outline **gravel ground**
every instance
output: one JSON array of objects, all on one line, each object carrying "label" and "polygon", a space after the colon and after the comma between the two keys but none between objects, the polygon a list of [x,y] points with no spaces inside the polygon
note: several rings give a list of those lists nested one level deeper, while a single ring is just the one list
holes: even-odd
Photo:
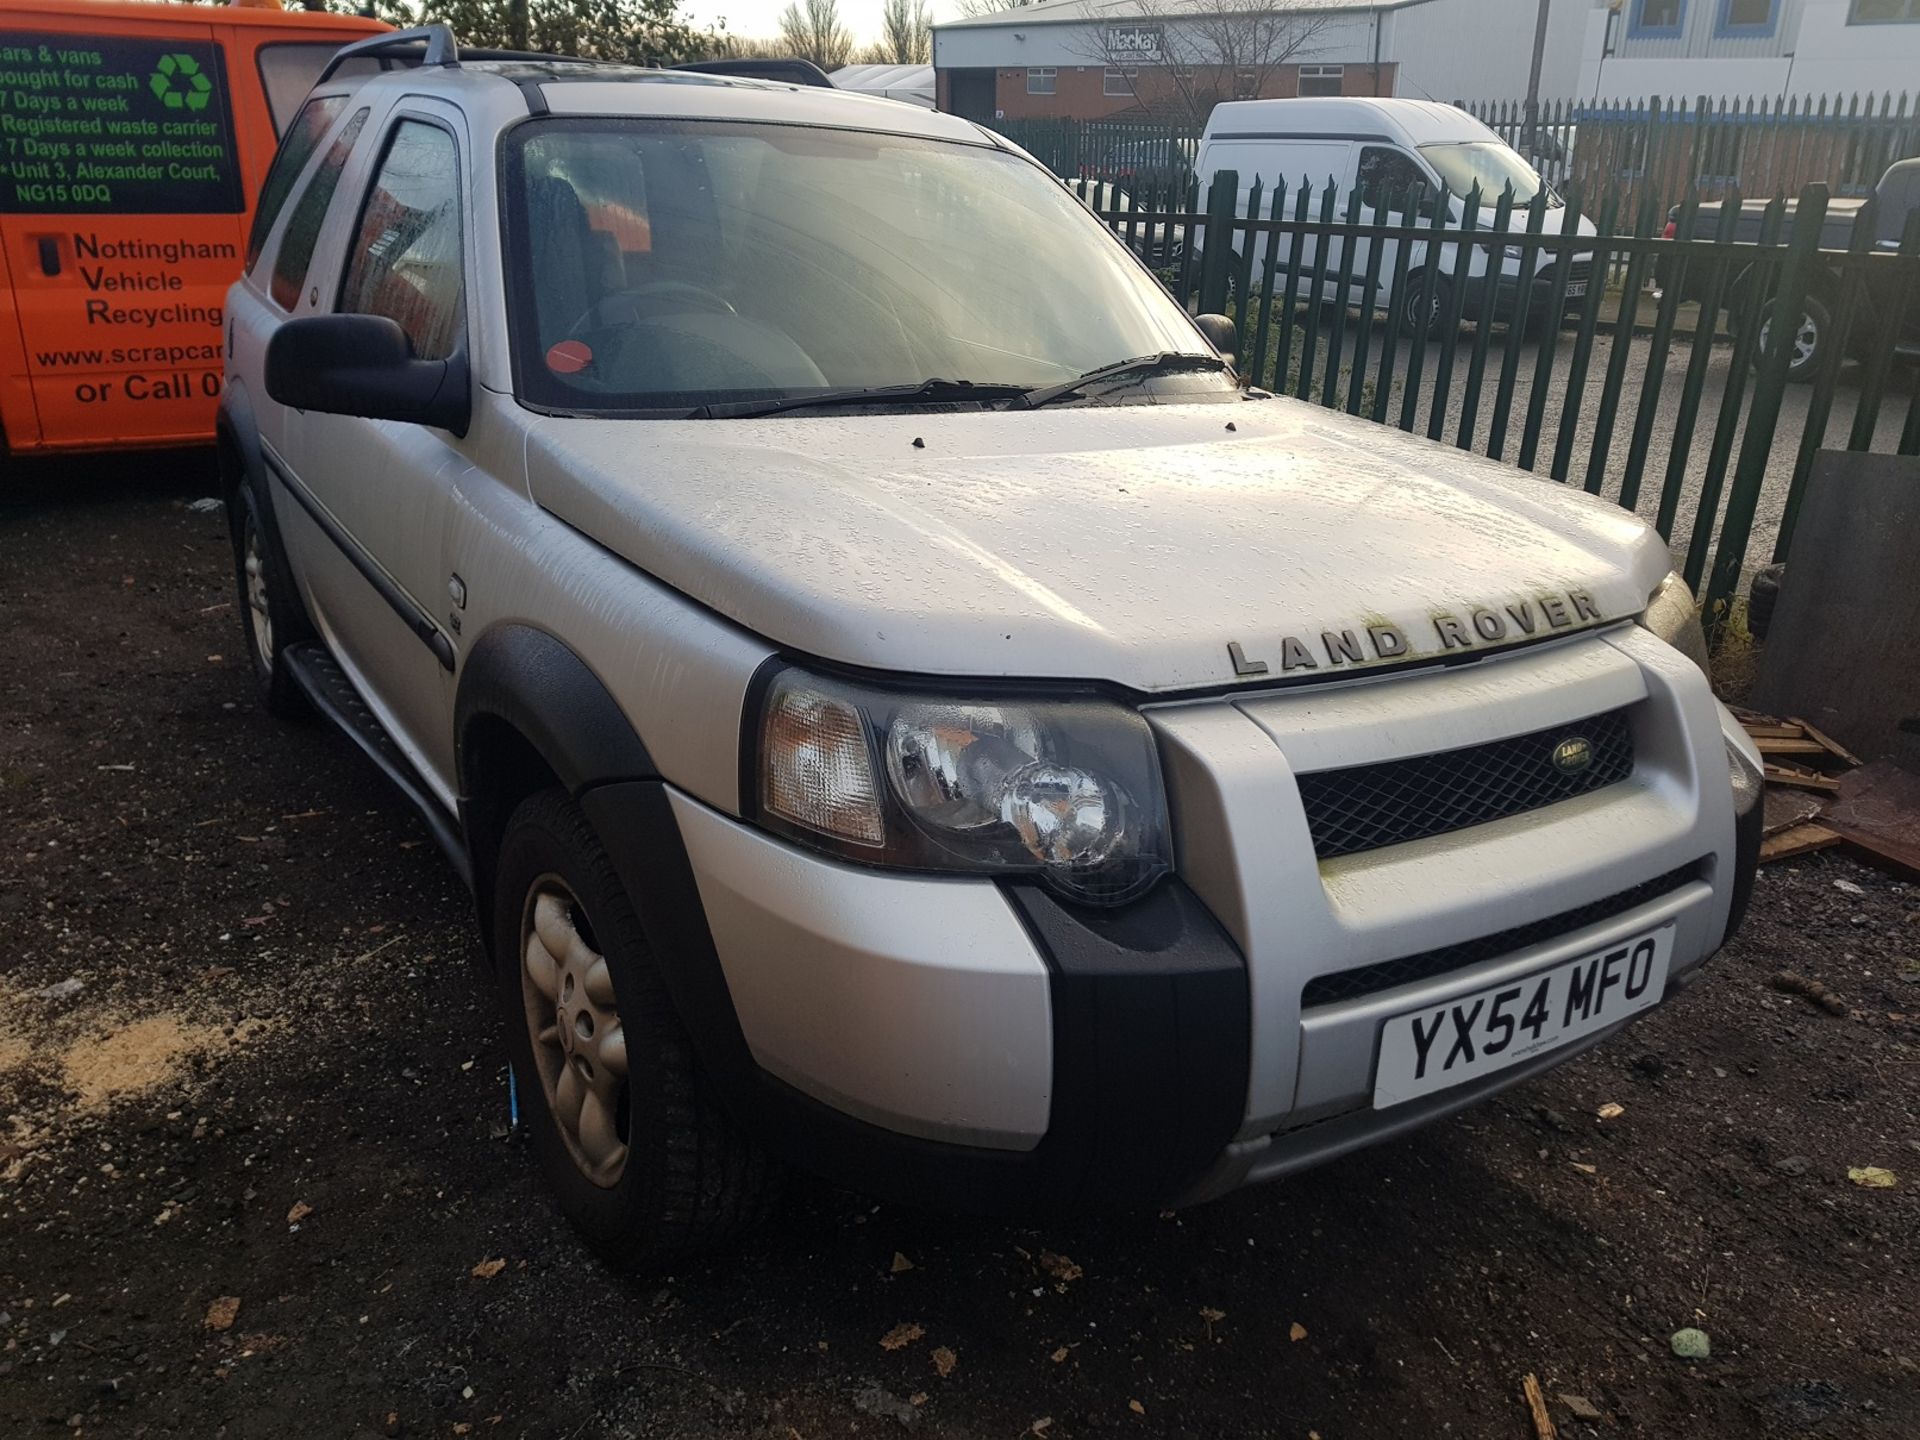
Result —
[{"label": "gravel ground", "polygon": [[[475,947],[465,898],[415,820],[341,738],[274,722],[256,708],[237,642],[222,516],[186,507],[207,485],[200,457],[10,483],[0,502],[0,1382],[0,1433],[154,1436],[885,1436],[905,1428],[936,1436],[1531,1436],[1520,1383],[1536,1373],[1564,1437],[1911,1437],[1920,1433],[1920,890],[1826,854],[1764,872],[1745,933],[1691,993],[1589,1056],[1455,1120],[1295,1180],[1180,1214],[1103,1215],[1034,1229],[886,1207],[797,1180],[779,1217],[741,1250],[686,1274],[627,1281],[600,1268],[556,1219],[508,1118],[500,1031],[469,971]],[[1841,1017],[1769,986],[1784,967],[1821,980],[1847,1002]],[[1668,1336],[1687,1325],[1711,1335],[1711,1359],[1676,1359]],[[1896,1173],[1893,1189],[1850,1184],[1850,1166]]]}]

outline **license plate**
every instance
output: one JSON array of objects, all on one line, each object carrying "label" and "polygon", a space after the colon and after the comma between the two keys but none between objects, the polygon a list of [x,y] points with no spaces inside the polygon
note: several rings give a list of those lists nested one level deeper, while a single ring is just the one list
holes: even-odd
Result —
[{"label": "license plate", "polygon": [[1565,292],[1566,297],[1570,299],[1583,297],[1587,292],[1588,285],[1586,281],[1568,282]]},{"label": "license plate", "polygon": [[1383,1027],[1373,1102],[1377,1110],[1493,1073],[1611,1025],[1658,1002],[1664,993],[1675,929],[1670,925],[1532,975],[1388,1020]]}]

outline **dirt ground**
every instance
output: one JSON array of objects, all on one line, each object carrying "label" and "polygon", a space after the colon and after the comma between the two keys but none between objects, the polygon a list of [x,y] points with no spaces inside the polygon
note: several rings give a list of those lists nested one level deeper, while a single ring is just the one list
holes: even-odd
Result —
[{"label": "dirt ground", "polygon": [[[1764,871],[1745,933],[1693,992],[1586,1058],[1449,1123],[1299,1178],[1181,1214],[1113,1214],[1034,1230],[888,1207],[799,1181],[779,1218],[738,1252],[681,1275],[627,1282],[603,1270],[556,1219],[508,1117],[503,1045],[468,965],[474,946],[465,896],[418,823],[343,739],[274,722],[255,706],[238,641],[223,517],[188,508],[209,486],[201,459],[8,479],[0,493],[0,1435],[883,1437],[903,1428],[940,1436],[1532,1437],[1521,1379],[1538,1374],[1562,1437],[1918,1436],[1920,1421],[1920,890],[1827,854]],[[1768,984],[1785,967],[1826,982],[1851,1009],[1838,1017]],[[1686,1325],[1711,1335],[1711,1359],[1676,1359],[1668,1337]],[[1849,1182],[1863,1165],[1896,1173],[1892,1189]]]}]

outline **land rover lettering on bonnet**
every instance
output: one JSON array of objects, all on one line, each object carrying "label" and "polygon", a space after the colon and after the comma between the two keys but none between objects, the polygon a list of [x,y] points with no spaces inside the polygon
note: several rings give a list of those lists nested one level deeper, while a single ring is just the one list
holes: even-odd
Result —
[{"label": "land rover lettering on bonnet", "polygon": [[1740,920],[1759,843],[1759,757],[1709,689],[1695,603],[1655,533],[1618,507],[1386,427],[1248,389],[1209,340],[1226,322],[1189,314],[1049,173],[967,120],[813,86],[536,58],[466,58],[431,26],[358,46],[346,60],[378,66],[274,164],[281,195],[226,303],[233,334],[219,428],[243,635],[267,705],[332,720],[407,794],[475,897],[483,981],[495,994],[532,1143],[565,1214],[614,1262],[653,1266],[722,1241],[763,1211],[777,1166],[801,1166],[873,1195],[1011,1214],[1190,1204],[1401,1134],[1562,1062],[1691,984]]}]

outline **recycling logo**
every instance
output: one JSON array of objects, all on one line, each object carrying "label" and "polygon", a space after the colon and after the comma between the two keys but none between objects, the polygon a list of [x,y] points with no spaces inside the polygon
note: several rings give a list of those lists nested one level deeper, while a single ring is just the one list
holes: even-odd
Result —
[{"label": "recycling logo", "polygon": [[212,83],[191,55],[181,53],[162,56],[148,83],[153,94],[168,108],[201,111],[207,107],[211,97]]}]

